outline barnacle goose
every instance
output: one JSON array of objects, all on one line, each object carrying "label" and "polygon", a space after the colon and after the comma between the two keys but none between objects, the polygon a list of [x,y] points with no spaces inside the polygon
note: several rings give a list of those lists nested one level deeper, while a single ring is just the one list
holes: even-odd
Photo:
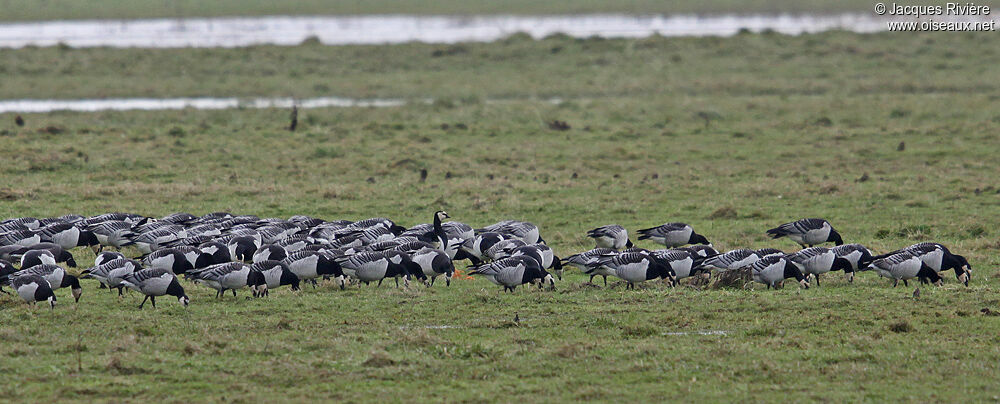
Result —
[{"label": "barnacle goose", "polygon": [[692,246],[677,248],[677,250],[683,250],[692,253],[692,255],[697,256],[704,258],[714,256],[720,253],[710,245],[692,245]]},{"label": "barnacle goose", "polygon": [[258,250],[254,252],[252,260],[255,263],[269,260],[280,261],[287,257],[287,252],[284,248],[275,244],[266,244],[257,249]]},{"label": "barnacle goose", "polygon": [[540,236],[539,228],[535,225],[529,222],[525,222],[512,220],[506,220],[484,227],[485,228],[475,230],[475,233],[491,232],[495,232],[507,235],[521,240],[528,244],[544,243],[545,242]]},{"label": "barnacle goose", "polygon": [[186,233],[183,227],[175,225],[168,225],[168,226],[142,233],[132,239],[133,243],[142,254],[148,254],[160,248],[164,245],[186,237]]},{"label": "barnacle goose", "polygon": [[438,249],[430,248],[424,248],[411,252],[397,249],[404,246],[398,246],[396,251],[408,253],[412,261],[418,265],[425,276],[430,279],[430,287],[439,275],[443,275],[446,282],[446,286],[450,286],[451,280],[454,274],[455,268],[452,260],[445,252]]},{"label": "barnacle goose", "polygon": [[767,234],[776,239],[782,237],[787,237],[804,247],[811,247],[815,245],[827,242],[833,242],[838,246],[844,244],[840,234],[839,234],[826,219],[808,218],[792,222],[783,224],[775,228],[767,230]]},{"label": "barnacle goose", "polygon": [[155,251],[141,258],[141,262],[145,264],[150,268],[160,268],[168,270],[175,274],[183,274],[193,269],[194,266],[180,249],[176,248],[164,248]]},{"label": "barnacle goose", "polygon": [[506,256],[528,256],[538,261],[543,270],[551,270],[555,273],[558,279],[561,281],[563,270],[561,259],[555,255],[553,250],[545,244],[531,244],[505,250]]},{"label": "barnacle goose", "polygon": [[263,276],[267,286],[263,293],[264,296],[269,295],[269,291],[285,285],[290,285],[292,290],[296,291],[300,290],[300,280],[298,276],[290,270],[288,266],[282,262],[271,260],[264,260],[251,265],[252,270],[260,272]]},{"label": "barnacle goose", "polygon": [[120,220],[107,220],[90,224],[88,230],[92,231],[102,246],[114,247],[119,249],[132,244],[132,238],[139,235],[132,230],[132,224],[128,222]]},{"label": "barnacle goose", "polygon": [[95,257],[95,261],[94,266],[98,266],[102,264],[111,260],[121,258],[125,258],[124,255],[119,252],[106,251],[100,253]]},{"label": "barnacle goose", "polygon": [[799,268],[807,277],[811,274],[815,279],[817,287],[820,285],[819,279],[820,275],[832,271],[843,270],[849,283],[853,282],[855,272],[853,266],[847,259],[838,257],[836,253],[831,249],[823,247],[809,247],[788,255],[785,258]]},{"label": "barnacle goose", "polygon": [[528,244],[519,239],[514,238],[512,239],[502,240],[498,242],[485,251],[484,252],[484,256],[492,260],[505,257],[507,254],[506,252],[522,246],[526,246]]},{"label": "barnacle goose", "polygon": [[514,292],[517,286],[532,283],[538,283],[539,289],[547,282],[551,289],[555,289],[554,279],[551,275],[541,268],[536,260],[525,256],[520,256],[500,259],[492,262],[471,267],[470,275],[483,275],[493,283],[504,286],[504,291]]},{"label": "barnacle goose", "polygon": [[33,231],[25,228],[6,231],[0,235],[0,245],[10,245],[29,246],[41,242],[41,236]]},{"label": "barnacle goose", "polygon": [[51,242],[57,244],[65,250],[69,250],[76,247],[90,247],[96,255],[100,249],[100,243],[94,233],[90,231],[81,229],[69,223],[56,223],[40,228],[37,232],[43,241]]},{"label": "barnacle goose", "polygon": [[54,309],[57,300],[53,291],[48,281],[40,275],[26,274],[10,279],[10,285],[24,301],[33,305],[39,301],[49,301],[50,309]]},{"label": "barnacle goose", "polygon": [[496,232],[480,232],[474,237],[467,240],[462,244],[462,250],[466,252],[470,261],[475,265],[479,264],[486,257],[485,252],[498,243],[512,237]]},{"label": "barnacle goose", "polygon": [[189,213],[183,212],[179,212],[177,213],[173,213],[163,217],[164,218],[159,219],[160,221],[174,224],[187,225],[196,222],[199,218]]},{"label": "barnacle goose", "polygon": [[681,249],[674,249],[672,250],[657,250],[650,253],[653,257],[658,259],[672,270],[677,281],[686,278],[698,275],[701,273],[710,274],[709,270],[703,268],[699,265],[705,258],[690,251]]},{"label": "barnacle goose", "polygon": [[701,244],[710,245],[711,243],[702,235],[695,233],[692,227],[688,224],[676,222],[671,222],[655,227],[638,230],[639,236],[638,240],[644,240],[648,239],[671,248],[677,247],[689,244]]},{"label": "barnacle goose", "polygon": [[599,267],[603,267],[613,271],[613,274],[623,280],[627,283],[626,289],[635,289],[635,284],[658,278],[663,279],[669,279],[672,286],[676,281],[676,276],[673,270],[669,267],[661,260],[649,254],[638,252],[630,252],[628,253],[621,253],[599,260],[599,262],[591,264],[591,268],[596,269]]},{"label": "barnacle goose", "polygon": [[[957,279],[967,286],[971,275],[971,266],[964,256],[951,253],[949,249],[940,243],[926,242],[922,242],[907,247],[888,254],[878,256],[875,258],[881,258],[904,251],[909,252],[918,257],[926,264],[937,272],[954,269]],[[926,280],[921,277],[921,281]]]},{"label": "barnacle goose", "polygon": [[874,260],[871,265],[877,272],[881,276],[893,279],[893,288],[898,285],[899,280],[903,280],[904,284],[908,286],[907,280],[918,277],[929,279],[931,283],[941,286],[941,278],[935,270],[922,261],[920,257],[908,251],[903,251],[896,254]]},{"label": "barnacle goose", "polygon": [[124,277],[121,282],[124,286],[142,293],[146,296],[139,307],[141,309],[148,298],[150,300],[154,308],[156,308],[155,297],[167,295],[177,297],[179,302],[186,308],[190,300],[186,295],[176,276],[172,273],[163,269],[155,268],[157,269],[146,269],[129,274]]},{"label": "barnacle goose", "polygon": [[240,236],[232,238],[226,242],[227,248],[229,249],[230,255],[235,261],[240,261],[247,262],[251,261],[254,254],[260,246],[260,242],[255,238],[251,236]]},{"label": "barnacle goose", "polygon": [[20,268],[25,269],[44,264],[55,265],[57,264],[56,259],[52,252],[48,250],[32,250],[25,252],[21,257]]},{"label": "barnacle goose", "polygon": [[[42,250],[51,252],[57,264],[58,263],[64,262],[71,267],[77,267],[77,264],[72,254],[57,244],[45,242],[22,248],[21,252],[26,254],[27,253],[34,250]],[[22,268],[26,268],[22,263]]]},{"label": "barnacle goose", "polygon": [[415,263],[407,254],[397,251],[390,250],[377,252],[362,252],[349,256],[341,257],[338,261],[345,275],[355,278],[366,284],[377,280],[379,287],[385,278],[394,278],[398,288],[400,276],[404,279],[404,286],[408,286],[409,276],[414,276],[429,285],[427,278],[419,264]]},{"label": "barnacle goose", "polygon": [[40,220],[36,218],[30,217],[22,217],[20,218],[14,218],[5,220],[0,223],[0,228],[10,229],[17,228],[21,228],[31,230],[35,230],[39,228],[42,224]]},{"label": "barnacle goose", "polygon": [[598,227],[587,232],[588,237],[595,239],[597,248],[611,248],[617,250],[624,248],[630,248],[634,246],[629,238],[627,230],[621,225],[614,224]]},{"label": "barnacle goose", "polygon": [[36,275],[45,279],[49,284],[52,289],[56,289],[69,287],[74,298],[78,302],[82,293],[82,288],[77,277],[66,273],[64,269],[58,265],[46,264],[41,264],[14,273],[8,276],[15,278],[22,276]]},{"label": "barnacle goose", "polygon": [[705,259],[702,264],[704,268],[724,271],[741,268],[753,263],[761,258],[755,250],[745,249],[737,249]]},{"label": "barnacle goose", "polygon": [[281,262],[288,266],[291,271],[303,281],[309,281],[315,287],[317,283],[315,279],[322,276],[334,276],[341,289],[345,289],[345,284],[344,273],[339,263],[326,254],[315,251],[297,251],[288,254]]},{"label": "barnacle goose", "polygon": [[233,261],[228,247],[223,243],[215,241],[209,241],[198,246],[199,254],[194,267],[198,269],[208,267],[208,266]]},{"label": "barnacle goose", "polygon": [[868,248],[860,244],[844,244],[842,245],[833,247],[832,251],[836,254],[838,258],[842,258],[850,262],[852,269],[856,272],[866,270],[874,259]]},{"label": "barnacle goose", "polygon": [[[590,270],[591,266],[590,264],[598,262],[602,257],[617,254],[617,251],[609,248],[597,248],[580,253],[571,255],[563,259],[563,264],[572,266],[587,274]],[[593,277],[600,275],[596,273],[591,273],[590,282],[592,283]],[[606,275],[605,277],[605,286],[606,284]]]},{"label": "barnacle goose", "polygon": [[123,258],[117,258],[102,263],[81,273],[83,278],[93,278],[110,289],[117,288],[120,296],[122,296],[122,288],[125,286],[121,283],[124,276],[143,269],[139,261]]},{"label": "barnacle goose", "polygon": [[0,259],[0,293],[9,293],[3,290],[3,286],[7,285],[9,282],[8,276],[12,274],[17,271],[17,268],[10,262],[6,260]]},{"label": "barnacle goose", "polygon": [[809,289],[809,283],[804,274],[800,271],[798,267],[783,256],[774,254],[765,256],[754,262],[750,266],[754,281],[767,285],[769,289],[774,287],[785,279],[794,278],[798,281],[802,288]]},{"label": "barnacle goose", "polygon": [[226,290],[231,290],[235,298],[237,290],[248,286],[251,290],[253,297],[263,296],[267,289],[267,284],[263,274],[252,269],[251,265],[240,262],[229,262],[215,265],[202,269],[190,271],[185,274],[185,278],[217,290],[216,298],[221,298]]}]

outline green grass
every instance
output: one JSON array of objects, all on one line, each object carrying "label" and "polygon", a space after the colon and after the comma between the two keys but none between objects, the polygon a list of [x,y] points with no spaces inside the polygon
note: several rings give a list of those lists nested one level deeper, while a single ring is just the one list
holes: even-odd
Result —
[{"label": "green grass", "polygon": [[415,14],[422,15],[509,14],[562,14],[595,13],[671,14],[682,13],[774,13],[870,11],[873,3],[859,0],[850,0],[841,2],[773,0],[759,0],[739,1],[731,0],[697,1],[689,0],[668,2],[649,0],[610,1],[604,0],[560,0],[541,2],[524,0],[474,1],[452,0],[399,1],[383,0],[299,0],[292,2],[278,2],[258,0],[221,0],[208,2],[189,0],[140,0],[130,1],[102,0],[96,1],[48,0],[42,2],[27,0],[0,0],[0,21],[20,21],[62,19],[115,19],[285,15]]},{"label": "green grass", "polygon": [[901,95],[995,94],[1000,54],[990,43],[991,33],[964,33],[948,35],[905,33],[868,35],[835,32],[815,35],[740,35],[729,38],[578,39],[557,35],[538,42],[520,34],[496,43],[443,45],[419,44],[335,47],[318,45],[288,47],[264,46],[230,49],[130,49],[45,47],[0,51],[0,72],[14,78],[0,81],[0,92],[7,98],[41,98],[207,96],[315,96],[433,98],[480,101],[491,98],[566,97],[650,97],[700,99],[716,102],[717,98],[767,96],[815,96],[832,98]]},{"label": "green grass", "polygon": [[[237,80],[276,62],[301,71],[333,69],[310,54],[342,58],[323,92],[351,96],[422,96],[447,101],[394,108],[300,110],[300,131],[288,133],[286,110],[255,110],[23,114],[28,125],[16,128],[11,114],[0,115],[0,217],[131,211],[157,216],[176,211],[199,213],[220,210],[281,217],[304,213],[329,219],[389,216],[406,225],[424,222],[439,208],[474,226],[512,217],[535,222],[560,256],[590,248],[585,230],[611,222],[633,229],[675,220],[688,222],[721,248],[774,246],[792,252],[794,242],[769,240],[763,230],[786,221],[812,216],[829,218],[849,242],[861,242],[880,252],[925,240],[936,240],[967,256],[976,270],[970,288],[958,286],[949,272],[943,288],[921,288],[921,299],[866,272],[851,286],[835,275],[814,289],[698,290],[657,286],[635,292],[582,286],[587,278],[573,271],[555,292],[523,290],[508,296],[483,279],[413,289],[279,291],[265,300],[213,299],[209,289],[185,284],[193,300],[187,311],[165,298],[158,309],[139,311],[135,294],[120,302],[88,281],[79,306],[62,290],[57,310],[31,309],[12,297],[0,297],[0,373],[6,376],[0,396],[12,401],[69,400],[343,400],[554,401],[643,399],[680,400],[983,401],[996,395],[998,324],[980,310],[1000,311],[997,231],[1000,100],[988,89],[998,78],[995,51],[975,40],[949,41],[938,35],[859,35],[834,33],[799,37],[748,35],[731,38],[579,41],[564,38],[477,45],[434,66],[433,46],[252,48],[239,50],[167,51],[32,49],[2,52],[4,67],[18,61],[3,94],[25,94],[37,82],[39,97],[101,96],[116,64],[136,57],[135,78],[121,78],[117,96],[192,94],[159,63],[201,56],[209,66],[226,66],[231,83],[216,83],[224,73],[193,69],[208,94],[310,95],[307,80],[275,68],[273,86]],[[85,55],[89,64],[60,78],[50,65]],[[549,130],[545,121],[567,120],[569,131]],[[565,96],[561,104],[532,101],[530,97]],[[77,81],[63,92],[46,80]],[[727,335],[673,335],[716,329]],[[80,250],[77,260],[85,266],[93,256]],[[243,51],[246,62],[222,62]],[[509,323],[516,311],[524,321],[518,327]],[[430,172],[427,182],[418,182],[421,167]]]}]

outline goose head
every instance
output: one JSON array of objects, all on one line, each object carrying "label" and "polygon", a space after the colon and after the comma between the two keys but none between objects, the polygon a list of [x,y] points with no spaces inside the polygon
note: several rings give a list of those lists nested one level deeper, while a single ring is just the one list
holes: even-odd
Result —
[{"label": "goose head", "polygon": [[443,211],[436,211],[434,215],[435,220],[439,222],[444,220],[450,218],[450,217],[447,212]]},{"label": "goose head", "polygon": [[829,242],[831,241],[835,243],[835,245],[839,246],[844,244],[844,243],[841,236],[836,230],[832,229],[831,228],[827,241]]},{"label": "goose head", "polygon": [[702,235],[696,233],[692,233],[689,244],[704,245],[711,245],[711,244],[707,238]]}]

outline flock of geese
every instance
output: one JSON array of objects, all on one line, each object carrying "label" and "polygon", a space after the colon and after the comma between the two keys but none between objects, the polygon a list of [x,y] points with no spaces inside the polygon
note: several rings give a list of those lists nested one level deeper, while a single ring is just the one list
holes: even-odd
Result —
[{"label": "flock of geese", "polygon": [[[267,296],[270,290],[286,286],[298,291],[302,282],[316,286],[318,278],[333,279],[342,290],[350,284],[379,285],[388,278],[407,287],[413,278],[430,287],[440,276],[448,286],[456,272],[455,261],[468,260],[467,275],[481,276],[511,292],[523,284],[554,289],[566,266],[574,267],[591,277],[602,276],[606,287],[608,275],[622,279],[629,290],[646,281],[659,279],[673,287],[685,278],[710,279],[713,272],[741,271],[771,289],[791,278],[808,289],[811,275],[818,287],[821,274],[842,270],[851,283],[856,272],[872,270],[896,284],[912,279],[941,285],[941,271],[953,269],[958,280],[968,286],[972,265],[940,243],[921,243],[877,256],[860,244],[844,244],[841,235],[824,219],[803,219],[766,230],[771,237],[792,239],[803,248],[790,254],[777,249],[738,249],[721,253],[713,248],[709,240],[685,223],[669,223],[636,231],[639,239],[663,245],[666,249],[650,250],[634,246],[626,229],[618,224],[599,227],[586,233],[596,244],[594,249],[560,258],[547,246],[537,226],[529,222],[506,220],[478,229],[449,219],[447,212],[436,211],[431,222],[406,228],[382,216],[358,221],[328,221],[306,216],[294,216],[286,220],[220,212],[198,216],[179,212],[157,219],[135,214],[111,213],[88,217],[73,215],[42,219],[23,217],[0,221],[0,292],[8,284],[26,303],[47,302],[52,309],[56,302],[55,290],[68,287],[77,302],[83,293],[80,279],[93,279],[110,292],[131,289],[145,295],[140,308],[148,301],[155,307],[157,297],[172,296],[186,307],[190,301],[179,278],[214,289],[218,298],[248,287],[253,297]],[[75,276],[66,270],[78,266],[70,250],[90,247],[96,255],[94,265]],[[142,255],[129,257],[120,252],[129,245]],[[834,242],[833,249],[816,245]]]}]

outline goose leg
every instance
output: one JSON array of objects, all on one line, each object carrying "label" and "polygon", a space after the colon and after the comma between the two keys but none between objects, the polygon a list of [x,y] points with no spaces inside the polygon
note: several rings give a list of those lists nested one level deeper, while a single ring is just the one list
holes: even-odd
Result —
[{"label": "goose leg", "polygon": [[394,277],[395,283],[395,287],[398,288],[399,288],[399,279],[398,277]]},{"label": "goose leg", "polygon": [[607,284],[607,277],[606,275],[602,275],[604,280],[604,285],[605,287],[609,286]]},{"label": "goose leg", "polygon": [[895,279],[893,283],[893,286],[894,288],[897,287],[899,280],[897,279]]},{"label": "goose leg", "polygon": [[235,289],[231,289],[233,296],[236,297],[236,291]]},{"label": "goose leg", "polygon": [[907,286],[908,288],[908,281],[905,279],[903,280],[904,286]]},{"label": "goose leg", "polygon": [[144,304],[150,296],[146,296],[142,302],[139,307],[141,309],[143,308]]},{"label": "goose leg", "polygon": [[816,286],[820,286],[820,275],[818,274],[814,274],[815,279],[816,283]]},{"label": "goose leg", "polygon": [[597,274],[592,274],[590,277],[589,283],[592,284],[593,284],[593,279],[596,275]]},{"label": "goose leg", "polygon": [[378,282],[376,287],[380,287],[384,279],[385,278],[381,279]]},{"label": "goose leg", "polygon": [[150,300],[154,309],[156,308],[155,297],[156,296],[149,296],[150,298]]}]

